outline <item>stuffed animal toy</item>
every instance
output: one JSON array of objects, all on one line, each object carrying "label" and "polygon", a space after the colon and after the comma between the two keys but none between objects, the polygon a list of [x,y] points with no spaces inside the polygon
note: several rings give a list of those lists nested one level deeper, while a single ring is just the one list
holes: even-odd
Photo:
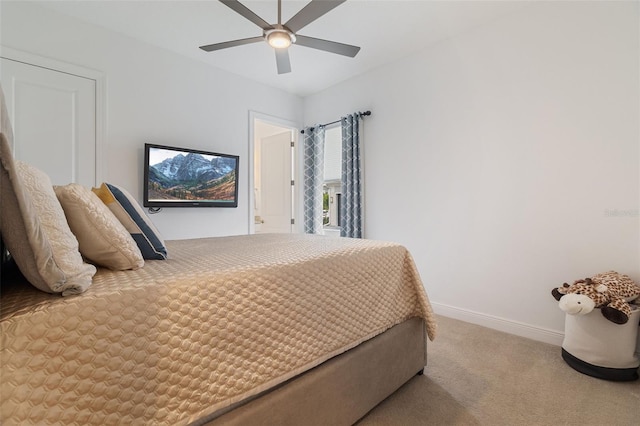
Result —
[{"label": "stuffed animal toy", "polygon": [[603,316],[616,324],[625,324],[628,320],[632,310],[629,302],[636,300],[640,301],[640,287],[629,276],[611,271],[576,281],[571,285],[565,283],[561,286],[552,290],[552,294],[559,303],[559,308],[571,315],[584,315],[590,312],[595,308],[600,308]]}]

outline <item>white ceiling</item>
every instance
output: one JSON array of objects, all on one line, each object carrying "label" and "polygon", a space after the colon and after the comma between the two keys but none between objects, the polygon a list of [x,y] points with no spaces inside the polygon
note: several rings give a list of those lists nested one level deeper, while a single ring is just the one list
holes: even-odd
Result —
[{"label": "white ceiling", "polygon": [[[300,30],[299,34],[360,46],[361,50],[354,59],[300,46],[293,45],[290,49],[292,73],[277,75],[274,52],[266,43],[246,45],[214,52],[203,52],[198,46],[262,35],[261,29],[217,0],[86,1],[44,1],[43,6],[75,17],[245,77],[302,96],[313,94],[337,83],[411,54],[439,41],[470,29],[523,7],[527,3],[522,1],[426,0],[349,0]],[[241,2],[269,23],[277,23],[277,0],[247,0]],[[308,0],[286,0],[282,6],[282,21],[285,22],[307,4]]]}]

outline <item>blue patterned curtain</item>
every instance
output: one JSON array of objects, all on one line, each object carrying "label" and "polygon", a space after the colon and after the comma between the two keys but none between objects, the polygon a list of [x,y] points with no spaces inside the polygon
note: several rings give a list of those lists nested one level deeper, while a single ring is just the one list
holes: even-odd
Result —
[{"label": "blue patterned curtain", "polygon": [[342,130],[342,189],[340,215],[341,237],[362,238],[362,210],[361,177],[361,166],[359,128],[360,116],[359,112],[342,118],[341,120]]},{"label": "blue patterned curtain", "polygon": [[303,201],[304,209],[304,232],[311,234],[323,234],[323,197],[324,165],[324,155],[325,133],[323,126],[315,126],[304,129],[304,197]]}]

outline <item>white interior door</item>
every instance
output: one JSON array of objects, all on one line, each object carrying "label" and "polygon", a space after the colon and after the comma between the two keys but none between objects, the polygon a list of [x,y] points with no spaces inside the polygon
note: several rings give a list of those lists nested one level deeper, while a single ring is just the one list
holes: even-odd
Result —
[{"label": "white interior door", "polygon": [[16,158],[31,164],[48,174],[54,184],[61,185],[74,182],[87,186],[96,186],[96,80],[4,58],[0,58],[0,77],[14,131],[14,153]]},{"label": "white interior door", "polygon": [[282,133],[260,139],[260,188],[259,192],[260,214],[263,221],[259,229],[259,233],[292,233],[292,160],[291,131]]}]

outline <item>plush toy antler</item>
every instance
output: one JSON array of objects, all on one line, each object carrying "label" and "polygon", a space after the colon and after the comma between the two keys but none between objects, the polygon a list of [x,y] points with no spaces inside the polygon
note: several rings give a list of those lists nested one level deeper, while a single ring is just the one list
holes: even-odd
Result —
[{"label": "plush toy antler", "polygon": [[613,271],[604,273],[596,275],[590,278],[575,281],[572,285],[565,283],[561,286],[552,290],[552,294],[559,302],[559,307],[568,314],[577,315],[584,315],[590,312],[595,308],[601,308],[602,315],[609,320],[617,324],[627,323],[632,310],[628,302],[632,301],[640,297],[640,286],[636,285],[631,278]]}]

